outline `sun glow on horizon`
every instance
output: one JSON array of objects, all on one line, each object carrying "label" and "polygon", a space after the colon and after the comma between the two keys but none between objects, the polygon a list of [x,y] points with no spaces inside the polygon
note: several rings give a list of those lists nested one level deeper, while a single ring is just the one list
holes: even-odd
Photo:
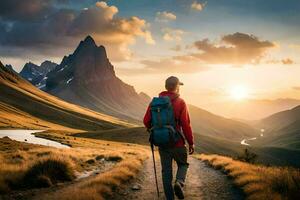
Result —
[{"label": "sun glow on horizon", "polygon": [[249,96],[249,92],[248,88],[242,85],[238,85],[233,87],[230,89],[230,97],[235,100],[240,101],[248,98]]}]

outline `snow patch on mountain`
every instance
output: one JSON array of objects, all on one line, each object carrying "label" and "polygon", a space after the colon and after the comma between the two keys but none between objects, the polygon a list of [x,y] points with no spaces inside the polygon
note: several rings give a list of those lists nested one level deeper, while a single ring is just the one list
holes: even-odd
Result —
[{"label": "snow patch on mountain", "polygon": [[27,80],[40,89],[44,89],[46,85],[46,80],[48,79],[47,74],[53,70],[54,70],[57,65],[57,64],[50,61],[45,61],[39,66],[35,64],[30,62],[25,64],[23,68],[19,74],[25,79]]}]

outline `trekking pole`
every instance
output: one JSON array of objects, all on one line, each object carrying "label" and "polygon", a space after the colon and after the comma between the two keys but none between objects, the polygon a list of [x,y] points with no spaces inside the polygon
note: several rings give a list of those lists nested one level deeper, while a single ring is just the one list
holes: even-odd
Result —
[{"label": "trekking pole", "polygon": [[157,192],[158,200],[159,198],[159,190],[157,176],[156,166],[155,161],[154,150],[154,146],[155,145],[151,144],[152,157],[153,159],[154,169],[155,179]]}]

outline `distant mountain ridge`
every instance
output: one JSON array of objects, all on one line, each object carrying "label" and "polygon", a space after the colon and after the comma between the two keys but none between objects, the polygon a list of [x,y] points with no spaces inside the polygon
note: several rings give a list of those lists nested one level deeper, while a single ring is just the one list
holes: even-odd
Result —
[{"label": "distant mountain ridge", "polygon": [[300,152],[300,106],[297,106],[291,109],[279,112],[261,120],[259,122],[256,126],[265,129],[264,136],[256,143],[260,144],[267,144],[268,146],[288,149]]},{"label": "distant mountain ridge", "polygon": [[189,108],[193,130],[199,134],[217,138],[222,139],[222,138],[230,140],[230,141],[239,143],[242,139],[246,138],[255,137],[259,135],[258,130],[249,125],[245,123],[230,119],[219,116],[197,107],[189,104]]},{"label": "distant mountain ridge", "polygon": [[[219,103],[206,105],[206,108],[214,113],[217,113],[224,116],[234,119],[253,121],[260,120],[278,112],[290,109],[296,106],[300,105],[300,99],[286,98],[280,98],[276,99],[247,99],[238,102],[234,101],[227,101]],[[223,105],[226,104],[226,106]]]},{"label": "distant mountain ridge", "polygon": [[[259,123],[259,125],[269,131],[278,131],[283,128],[288,126],[296,122],[296,121],[300,121],[300,106],[297,106],[291,109],[279,112],[269,116],[269,117],[262,119]],[[300,129],[300,122],[299,124],[299,131]]]},{"label": "distant mountain ridge", "polygon": [[40,89],[44,90],[46,85],[47,75],[50,71],[52,71],[57,65],[56,63],[49,61],[45,61],[39,66],[30,62],[26,63],[23,68],[19,74],[25,79]]},{"label": "distant mountain ridge", "polygon": [[46,91],[67,101],[98,111],[114,116],[124,118],[128,118],[137,120],[141,119],[146,107],[150,101],[150,97],[149,97],[143,93],[139,94],[135,91],[134,87],[125,83],[116,76],[113,65],[112,65],[107,57],[106,51],[103,46],[97,46],[95,42],[91,36],[87,36],[77,47],[73,54],[64,57],[61,63],[53,70],[47,74],[48,78],[46,82]]}]

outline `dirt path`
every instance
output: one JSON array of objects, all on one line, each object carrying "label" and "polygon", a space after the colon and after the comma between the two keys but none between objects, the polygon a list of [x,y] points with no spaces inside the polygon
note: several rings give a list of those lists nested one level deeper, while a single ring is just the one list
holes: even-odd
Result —
[{"label": "dirt path", "polygon": [[[190,165],[188,175],[186,182],[185,193],[185,199],[190,200],[243,200],[244,196],[242,192],[233,185],[230,179],[219,171],[212,169],[202,162],[193,158],[189,158]],[[153,163],[151,158],[147,160],[146,159],[143,170],[139,174],[137,178],[124,186],[124,188],[120,188],[114,193],[114,197],[108,199],[113,200],[158,200],[156,191],[154,174],[153,171]],[[96,175],[97,174],[92,174],[92,175],[73,182],[67,183],[49,188],[15,192],[15,193],[0,198],[0,200],[25,200],[34,199],[38,200],[42,199],[46,199],[54,193],[62,189],[73,186]],[[157,167],[160,195],[159,200],[164,200],[163,188],[162,186],[161,175],[160,160],[157,158]],[[175,163],[173,169],[176,169]],[[158,153],[155,157],[158,158]],[[174,171],[174,178],[175,176],[175,170]]]},{"label": "dirt path", "polygon": [[[241,190],[235,187],[227,176],[218,171],[208,167],[202,162],[198,160],[193,158],[189,158],[190,165],[188,175],[186,182],[185,193],[185,199],[190,200],[216,200],[214,199],[223,200],[242,200],[245,198]],[[129,200],[133,199],[142,200],[153,200],[158,199],[156,192],[155,182],[153,170],[153,164],[151,159],[148,159],[145,163],[144,168],[137,179],[128,184],[126,188],[122,188],[118,190],[113,198],[110,199],[115,200],[122,200],[126,199]],[[164,200],[161,177],[161,170],[159,160],[157,162],[158,177],[160,192],[160,200]],[[173,169],[176,169],[175,165]]]}]

